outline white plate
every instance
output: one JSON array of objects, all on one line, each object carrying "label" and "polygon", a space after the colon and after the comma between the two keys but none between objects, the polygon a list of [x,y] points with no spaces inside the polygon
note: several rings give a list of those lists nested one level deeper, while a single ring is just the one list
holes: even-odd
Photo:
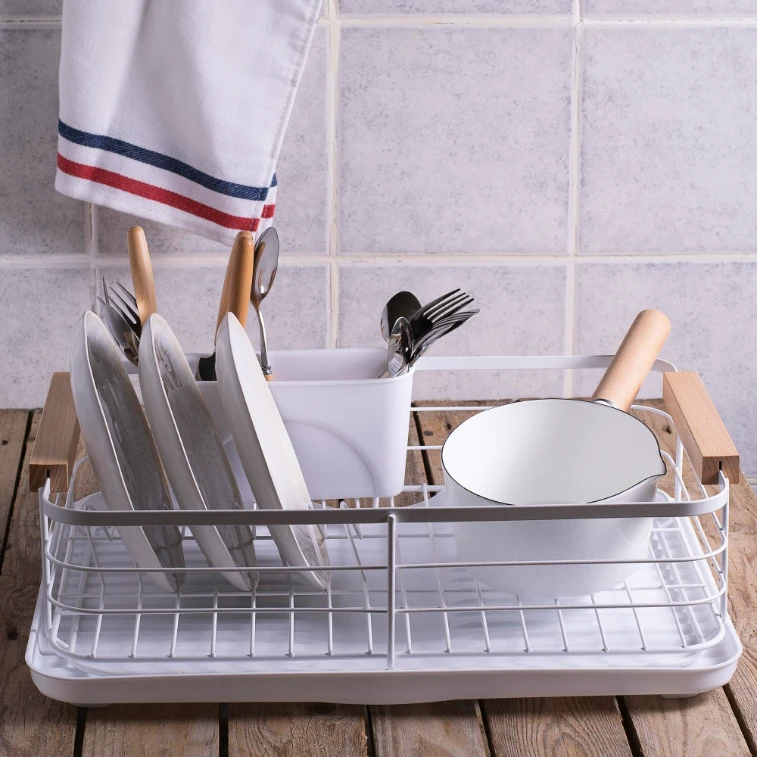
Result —
[{"label": "white plate", "polygon": [[[71,353],[71,380],[73,396],[83,438],[106,505],[109,510],[171,510],[172,503],[153,438],[136,394],[122,363],[120,351],[100,319],[93,311],[87,311],[76,326]],[[118,527],[119,534],[139,569],[184,568],[185,564],[179,531],[174,527],[135,527]],[[146,573],[163,590],[174,591],[183,583],[183,574],[165,573]]]},{"label": "white plate", "polygon": [[[262,509],[309,509],[311,501],[296,455],[252,345],[244,329],[233,314],[228,314],[217,332],[216,367],[219,390],[235,443],[257,504]],[[320,530],[312,526],[281,526],[270,526],[270,531],[284,562],[294,567],[328,566],[328,553]],[[328,581],[328,571],[312,570],[297,573],[308,583],[319,590],[325,588]]]},{"label": "white plate", "polygon": [[[192,510],[243,509],[242,499],[224,449],[199,390],[193,373],[173,332],[161,316],[154,313],[145,324],[140,342],[139,371],[141,389],[147,415],[167,474],[180,508]],[[191,531],[210,565],[219,568],[248,568],[256,565],[252,530],[247,526],[194,526]],[[251,591],[257,583],[257,573],[229,572],[222,573],[232,585],[243,591]]]}]

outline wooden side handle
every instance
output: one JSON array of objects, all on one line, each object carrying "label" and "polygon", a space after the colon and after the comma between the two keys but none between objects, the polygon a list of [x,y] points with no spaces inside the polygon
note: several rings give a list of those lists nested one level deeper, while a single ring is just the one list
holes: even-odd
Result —
[{"label": "wooden side handle", "polygon": [[70,374],[66,372],[55,372],[53,376],[47,396],[29,464],[29,490],[34,492],[43,487],[47,478],[51,479],[51,493],[67,491],[76,457],[80,432],[80,428],[74,404],[70,381]]},{"label": "wooden side handle", "polygon": [[605,400],[612,403],[621,410],[628,411],[664,344],[670,331],[670,322],[664,314],[657,310],[646,310],[639,313],[624,338],[613,360],[605,373],[592,397],[592,400]]},{"label": "wooden side handle", "polygon": [[731,483],[738,483],[740,478],[739,454],[699,375],[695,372],[663,373],[663,398],[693,465],[703,484],[717,484],[718,473],[721,469]]},{"label": "wooden side handle", "polygon": [[144,325],[151,314],[157,312],[157,305],[152,267],[146,238],[143,229],[137,225],[129,229],[127,235],[127,242],[130,270],[141,323]]}]

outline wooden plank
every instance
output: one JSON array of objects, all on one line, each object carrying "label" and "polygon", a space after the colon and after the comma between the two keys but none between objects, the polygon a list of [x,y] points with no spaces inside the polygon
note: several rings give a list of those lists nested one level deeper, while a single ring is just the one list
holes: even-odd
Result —
[{"label": "wooden plank", "polygon": [[[744,653],[726,693],[720,690],[691,699],[665,701],[664,705],[651,703],[647,697],[627,697],[626,702],[629,714],[641,741],[642,735],[646,741],[645,755],[692,754],[748,754],[748,746],[756,753],[757,719],[757,608],[754,601],[757,585],[757,499],[742,475],[741,482],[731,487],[729,564],[729,611],[744,648]],[[675,437],[666,418],[641,412],[639,416],[654,430],[662,448],[674,454]],[[687,485],[694,483],[693,470],[686,464],[683,477]],[[660,400],[639,403],[663,409],[666,405]],[[670,493],[673,479],[668,475],[662,488]],[[701,518],[707,533],[712,533],[707,518]],[[688,751],[680,752],[680,744],[685,744]],[[703,721],[709,725],[703,731]],[[674,739],[680,740],[674,749]]]},{"label": "wooden plank", "polygon": [[1,624],[0,629],[0,754],[16,757],[58,757],[73,753],[76,728],[76,708],[43,697],[34,686],[24,659],[30,625],[38,593],[41,573],[39,541],[38,501],[36,495],[29,492],[28,479],[28,464],[40,419],[40,411],[35,411],[25,449],[24,463],[14,503],[6,554],[0,581]]},{"label": "wooden plank", "polygon": [[494,754],[498,757],[542,757],[547,754],[553,757],[631,757],[632,752],[623,727],[620,711],[613,697],[581,697],[577,698],[558,698],[493,700],[482,702],[482,709],[489,733]]},{"label": "wooden plank", "polygon": [[66,492],[76,457],[80,431],[72,394],[69,373],[57,372],[53,376],[44,407],[29,467],[29,490],[36,493],[44,484],[49,475],[51,483],[51,493]]},{"label": "wooden plank", "polygon": [[122,757],[169,757],[173,755],[190,755],[194,757],[217,757],[219,750],[219,733],[218,704],[184,704],[166,705],[116,705],[103,709],[92,709],[88,711],[82,751],[83,757],[100,757],[104,755],[118,755]]},{"label": "wooden plank", "polygon": [[[117,754],[123,757],[154,755],[161,757],[182,757],[186,755],[215,757],[219,750],[219,705],[214,703],[188,704],[135,704],[121,704],[102,709],[96,708],[87,710],[86,725],[84,732],[83,755],[95,756]],[[77,473],[75,492],[76,499],[80,499],[98,490],[99,486],[90,462],[85,462]],[[81,442],[77,458],[86,453]]]},{"label": "wooden plank", "polygon": [[656,696],[626,697],[625,701],[644,757],[711,757],[715,755],[727,755],[731,757],[749,757],[750,752],[722,688],[688,699],[671,700]]},{"label": "wooden plank", "polygon": [[367,757],[368,751],[364,712],[364,708],[351,705],[321,704],[275,704],[229,703],[228,750],[229,757],[318,757]]},{"label": "wooden plank", "polygon": [[[4,541],[13,497],[19,480],[20,468],[23,457],[27,433],[28,411],[20,410],[0,410],[0,548],[4,547]],[[2,565],[2,554],[0,554],[0,565]]]},{"label": "wooden plank", "polygon": [[[230,703],[229,708],[229,723],[228,732],[229,754],[284,755],[367,755],[367,742],[364,709],[330,704],[240,704]],[[413,482],[425,482],[424,462],[421,452],[409,452],[405,480]],[[394,499],[397,506],[405,506],[420,500],[420,494],[401,494]],[[418,445],[418,435],[415,420],[411,416],[408,439],[409,445]],[[371,500],[362,500],[360,504],[364,508],[372,505]],[[390,505],[389,499],[381,499],[380,506]],[[328,503],[337,506],[337,502]]]},{"label": "wooden plank", "polygon": [[663,398],[698,474],[703,484],[717,484],[720,470],[735,484],[739,482],[739,456],[735,446],[706,389],[699,375],[694,372],[671,373],[663,374]]},{"label": "wooden plank", "polygon": [[[485,750],[479,721],[473,702],[442,702],[429,704],[392,706],[374,706],[370,708],[376,757],[399,755],[410,757],[425,755],[485,755]],[[412,484],[428,483],[426,472],[427,461],[418,453],[414,460],[409,460],[406,481]],[[423,445],[437,443],[422,430],[428,425],[427,415],[436,418],[436,413],[419,412],[417,416]],[[411,444],[418,443],[418,434],[411,428]],[[411,501],[418,501],[421,497],[413,496]]]},{"label": "wooden plank", "polygon": [[[595,698],[569,698],[550,701],[546,704],[540,699],[490,700],[483,705],[489,719],[489,727],[497,757],[503,754],[521,754],[517,751],[501,751],[511,749],[506,743],[526,745],[532,742],[535,737],[551,744],[561,744],[569,755],[580,755],[579,746],[588,748],[593,745],[591,734],[598,733],[606,745],[600,753],[610,755],[629,755],[630,750],[624,728],[613,697]],[[475,412],[450,412],[440,413],[420,413],[422,437],[427,445],[441,445],[452,430]],[[443,484],[443,475],[440,452],[429,452],[429,471],[432,484]],[[465,402],[467,406],[497,404],[493,402]],[[550,750],[531,754],[553,754]],[[514,712],[519,713],[516,719],[510,715]],[[436,402],[436,405],[453,404]]]},{"label": "wooden plank", "polygon": [[438,703],[395,706],[375,706],[371,708],[373,727],[373,735],[376,757],[457,757],[461,755],[468,757],[484,756],[487,752],[473,701],[451,701]]}]

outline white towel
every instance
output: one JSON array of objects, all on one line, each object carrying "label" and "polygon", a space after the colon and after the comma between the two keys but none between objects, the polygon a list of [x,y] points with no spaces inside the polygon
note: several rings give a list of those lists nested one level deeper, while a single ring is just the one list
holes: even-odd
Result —
[{"label": "white towel", "polygon": [[66,195],[180,228],[231,244],[238,230],[255,231],[271,224],[275,203],[275,167],[319,13],[322,0],[64,0],[60,74],[60,111],[56,189]]}]

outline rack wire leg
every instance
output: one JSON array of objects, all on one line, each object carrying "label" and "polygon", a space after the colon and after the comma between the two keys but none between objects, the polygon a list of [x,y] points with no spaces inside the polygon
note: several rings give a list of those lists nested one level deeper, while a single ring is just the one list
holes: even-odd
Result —
[{"label": "rack wire leg", "polygon": [[387,582],[387,669],[394,670],[395,654],[395,640],[396,618],[395,595],[396,563],[396,515],[388,515],[388,549]]}]

